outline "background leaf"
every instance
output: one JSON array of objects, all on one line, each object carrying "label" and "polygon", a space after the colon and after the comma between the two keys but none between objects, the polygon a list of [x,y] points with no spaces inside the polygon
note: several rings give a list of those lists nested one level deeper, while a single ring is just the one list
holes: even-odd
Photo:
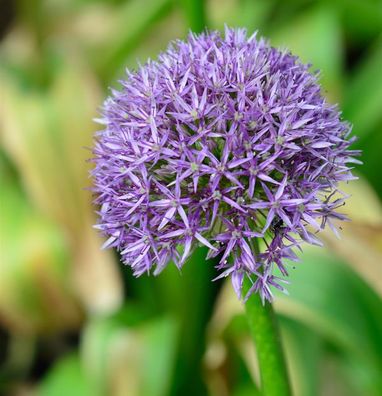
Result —
[{"label": "background leaf", "polygon": [[215,0],[175,2],[171,0],[51,0],[47,1],[5,0],[1,3],[0,24],[0,184],[0,394],[12,395],[46,392],[50,395],[72,393],[106,396],[143,394],[152,395],[244,396],[257,394],[259,378],[255,352],[249,339],[245,317],[229,283],[211,281],[215,276],[214,261],[205,261],[203,248],[198,250],[180,272],[172,265],[158,277],[134,278],[115,252],[99,250],[103,240],[92,227],[95,218],[88,175],[90,151],[93,133],[99,128],[92,121],[112,85],[124,74],[124,67],[134,70],[149,58],[154,59],[173,39],[185,37],[190,28],[199,31],[207,24],[209,28],[223,30],[225,25],[246,28],[270,39],[272,45],[282,45],[313,64],[312,70],[320,69],[324,95],[333,103],[340,102],[344,118],[354,124],[354,134],[361,138],[353,147],[362,150],[362,166],[355,166],[361,181],[340,187],[354,196],[343,209],[354,221],[343,225],[342,241],[324,233],[326,251],[308,250],[292,275],[291,295],[276,297],[295,395],[356,396],[379,395],[381,364],[381,208],[382,186],[380,182],[382,135],[380,74],[382,9],[380,0],[285,0]]},{"label": "background leaf", "polygon": [[73,354],[65,357],[54,366],[45,380],[39,388],[37,394],[39,396],[61,396],[65,392],[70,391],[70,394],[74,396],[88,396],[92,395],[91,390],[83,371],[79,357]]},{"label": "background leaf", "polygon": [[342,88],[343,53],[342,44],[342,36],[338,16],[336,9],[329,4],[321,4],[291,18],[294,18],[279,26],[270,34],[272,45],[286,47],[292,52],[298,54],[303,61],[313,65],[312,70],[321,70],[320,80],[326,90],[325,94],[333,101],[337,101],[340,96]]},{"label": "background leaf", "polygon": [[84,334],[82,349],[82,360],[86,371],[91,379],[91,384],[94,395],[112,394],[123,395],[162,396],[168,394],[174,367],[177,338],[177,324],[173,319],[164,317],[138,323],[130,326],[129,322],[134,322],[136,316],[132,310],[132,316],[128,314],[129,307],[124,307],[125,314],[103,319],[94,319],[87,327]]}]

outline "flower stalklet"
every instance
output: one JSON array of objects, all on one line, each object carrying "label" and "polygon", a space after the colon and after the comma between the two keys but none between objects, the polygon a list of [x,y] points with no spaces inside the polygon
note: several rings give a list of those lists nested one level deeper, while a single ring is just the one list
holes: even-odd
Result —
[{"label": "flower stalklet", "polygon": [[283,290],[283,279],[274,275],[275,266],[283,276],[289,275],[284,259],[297,260],[294,250],[304,241],[314,245],[320,243],[315,234],[327,225],[335,230],[332,219],[345,219],[335,210],[343,205],[345,197],[337,188],[338,182],[353,179],[348,163],[357,162],[353,157],[357,152],[348,149],[354,138],[349,138],[350,126],[341,120],[336,106],[329,105],[322,96],[316,75],[310,73],[309,68],[289,53],[272,48],[266,41],[247,36],[245,31],[226,28],[224,37],[215,31],[199,35],[190,34],[187,41],[176,41],[155,61],[150,61],[136,72],[127,72],[127,77],[105,102],[100,122],[106,127],[97,134],[94,155],[95,166],[92,173],[95,184],[96,203],[100,206],[98,228],[109,238],[104,245],[117,248],[124,262],[129,265],[137,276],[147,272],[160,273],[171,260],[180,268],[195,248],[202,244],[209,249],[208,257],[219,257],[218,277],[230,276],[236,293],[241,297],[244,277],[249,277],[253,284],[245,297],[257,291],[263,299],[272,300],[271,285]]}]

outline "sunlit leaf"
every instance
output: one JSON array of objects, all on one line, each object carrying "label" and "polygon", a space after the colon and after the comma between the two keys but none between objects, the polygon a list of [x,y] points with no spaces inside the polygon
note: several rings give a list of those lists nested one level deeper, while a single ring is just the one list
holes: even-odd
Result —
[{"label": "sunlit leaf", "polygon": [[99,98],[99,89],[93,77],[81,63],[63,63],[49,90],[45,92],[31,91],[24,92],[16,79],[11,78],[5,73],[0,74],[4,104],[0,110],[1,117],[2,143],[22,175],[22,180],[34,204],[44,213],[62,227],[69,240],[69,246],[73,258],[72,281],[77,293],[88,309],[97,311],[109,311],[115,309],[121,302],[121,285],[110,252],[100,251],[101,241],[92,226],[95,222],[91,200],[91,193],[85,190],[90,184],[87,172],[89,168],[85,161],[90,156],[90,152],[84,148],[91,146],[94,125],[91,121],[95,114]]},{"label": "sunlit leaf", "polygon": [[[286,296],[276,293],[275,308],[282,317],[283,336],[294,392],[298,395],[315,394],[317,385],[320,380],[314,371],[324,357],[321,345],[329,343],[337,350],[337,366],[348,367],[348,373],[360,372],[362,375],[354,377],[347,375],[347,382],[359,388],[368,389],[373,396],[380,385],[378,373],[382,366],[381,354],[382,350],[382,319],[379,313],[382,309],[382,300],[363,281],[335,256],[324,249],[306,247],[301,262],[291,273],[291,283],[288,287],[291,296]],[[231,289],[231,285],[227,282],[218,302],[211,323],[212,340],[223,335],[233,337],[255,381],[257,376],[256,363],[253,359],[255,354],[250,341],[242,306]]]},{"label": "sunlit leaf", "polygon": [[355,359],[360,367],[369,367],[368,373],[370,374],[368,378],[358,378],[358,380],[363,381],[362,386],[373,394],[380,384],[380,379],[374,375],[382,368],[382,341],[380,337],[382,333],[382,319],[380,315],[382,308],[382,300],[346,266],[335,257],[324,250],[319,248],[307,248],[302,256],[302,264],[295,270],[291,272],[290,296],[286,297],[280,296],[276,301],[276,309],[280,312],[302,322],[335,345],[347,356]]},{"label": "sunlit leaf", "polygon": [[97,60],[96,67],[99,71],[102,77],[106,80],[114,75],[121,72],[127,57],[131,51],[138,47],[143,39],[147,34],[152,26],[168,14],[171,9],[172,3],[170,0],[150,0],[145,2],[145,12],[142,12],[142,3],[138,0],[134,0],[126,3],[118,9],[118,13],[113,20],[115,28],[107,44],[103,49],[101,57],[97,52]]},{"label": "sunlit leaf", "polygon": [[305,62],[313,64],[312,70],[321,69],[321,81],[329,96],[332,101],[337,101],[340,94],[341,88],[343,60],[343,53],[340,27],[337,12],[328,4],[324,4],[316,7],[296,16],[286,24],[277,29],[270,34],[272,45],[285,47],[301,58]]},{"label": "sunlit leaf", "polygon": [[280,322],[282,333],[283,344],[288,358],[289,370],[293,391],[295,396],[312,396],[319,395],[320,383],[320,365],[323,359],[323,341],[312,329],[308,328],[301,323],[287,318],[281,317]]},{"label": "sunlit leaf", "polygon": [[345,260],[378,294],[382,297],[382,206],[375,192],[363,177],[355,182],[341,185],[340,189],[351,196],[346,203],[347,204],[338,210],[347,215],[352,221],[336,225],[341,228],[340,239],[336,237],[330,229],[326,229],[322,235],[329,247]]},{"label": "sunlit leaf", "polygon": [[136,325],[128,325],[131,319],[126,321],[120,315],[114,318],[94,320],[90,322],[85,331],[83,340],[82,355],[84,366],[94,389],[94,395],[112,394],[117,395],[158,396],[167,395],[171,381],[177,342],[177,324],[172,318],[160,318],[141,322]]},{"label": "sunlit leaf", "polygon": [[271,0],[262,0],[258,1],[246,0],[242,1],[224,0],[207,1],[208,21],[213,28],[223,30],[225,24],[234,27],[236,26],[245,27],[249,30],[249,34],[252,34],[255,30],[259,30],[262,34],[262,28],[266,23],[267,18],[271,12],[275,2]]},{"label": "sunlit leaf", "polygon": [[83,370],[80,359],[77,355],[73,354],[65,357],[57,362],[44,379],[36,392],[38,396],[61,396],[70,393],[71,396],[92,396],[93,394]]},{"label": "sunlit leaf", "polygon": [[0,239],[0,254],[1,258],[0,273],[0,317],[4,327],[17,332],[34,333],[77,328],[80,324],[82,315],[70,287],[70,280],[68,268],[69,262],[64,236],[56,226],[27,203],[26,198],[11,182],[2,179],[1,206]]}]

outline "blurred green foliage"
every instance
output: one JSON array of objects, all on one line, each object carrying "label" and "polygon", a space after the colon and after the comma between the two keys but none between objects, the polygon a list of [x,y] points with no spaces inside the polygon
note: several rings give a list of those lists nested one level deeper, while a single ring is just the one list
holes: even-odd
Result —
[{"label": "blurred green foliage", "polygon": [[224,25],[241,26],[269,37],[272,44],[288,48],[321,71],[321,79],[325,94],[331,102],[338,102],[359,139],[355,146],[363,150],[364,165],[356,170],[361,181],[342,188],[354,195],[346,211],[354,221],[344,227],[342,242],[325,233],[326,249],[306,249],[301,262],[291,274],[290,296],[278,296],[275,305],[280,318],[294,394],[298,396],[333,395],[382,396],[382,207],[381,158],[382,138],[382,2],[378,0],[184,0],[177,2],[170,0],[5,0],[1,3],[0,40],[0,212],[0,394],[56,396],[182,395],[243,396],[257,394],[258,374],[256,359],[241,306],[228,284],[210,282],[214,275],[213,262],[204,262],[204,250],[196,252],[180,274],[171,266],[159,277],[134,279],[111,252],[100,251],[102,241],[92,228],[95,218],[89,191],[88,169],[92,137],[97,127],[92,121],[108,90],[123,73],[125,66],[132,68],[166,48],[169,40],[185,37],[189,30],[223,29]]}]

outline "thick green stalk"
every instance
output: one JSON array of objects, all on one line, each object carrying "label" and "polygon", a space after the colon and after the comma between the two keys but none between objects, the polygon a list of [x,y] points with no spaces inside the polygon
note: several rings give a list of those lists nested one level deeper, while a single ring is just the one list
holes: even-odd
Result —
[{"label": "thick green stalk", "polygon": [[[260,370],[261,386],[261,392],[263,396],[289,396],[291,395],[284,355],[282,348],[280,335],[277,324],[277,319],[271,303],[267,302],[263,305],[259,295],[255,292],[247,301],[245,305],[247,318],[248,318],[251,335],[255,343]],[[250,281],[246,279],[243,290],[246,294],[252,285]]]}]

